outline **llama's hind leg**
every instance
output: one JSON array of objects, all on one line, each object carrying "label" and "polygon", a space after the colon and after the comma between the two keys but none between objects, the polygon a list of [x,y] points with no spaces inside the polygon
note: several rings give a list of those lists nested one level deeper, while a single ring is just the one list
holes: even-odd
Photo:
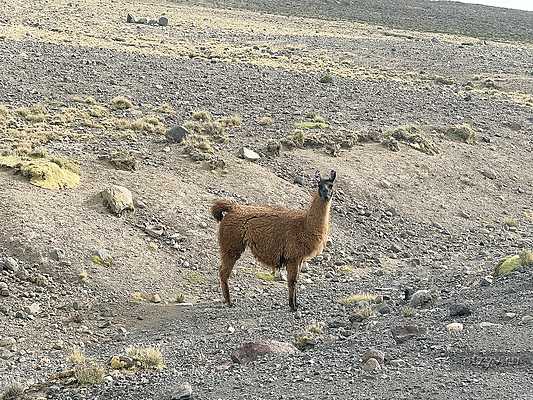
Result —
[{"label": "llama's hind leg", "polygon": [[290,309],[294,312],[298,308],[297,299],[297,283],[299,271],[299,264],[291,263],[287,265],[287,277],[289,293],[289,305]]},{"label": "llama's hind leg", "polygon": [[229,307],[233,305],[231,301],[230,296],[228,281],[229,277],[236,262],[240,256],[240,254],[236,256],[232,255],[223,255],[221,258],[221,264],[219,268],[219,275],[220,283],[224,300],[224,303],[228,304]]}]

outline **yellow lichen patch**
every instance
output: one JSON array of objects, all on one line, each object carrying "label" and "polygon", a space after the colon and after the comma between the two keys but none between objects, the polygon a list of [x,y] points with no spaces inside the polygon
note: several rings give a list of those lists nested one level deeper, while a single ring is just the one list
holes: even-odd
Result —
[{"label": "yellow lichen patch", "polygon": [[275,277],[272,273],[262,272],[256,272],[255,274],[257,278],[263,281],[267,282],[271,282],[275,281]]},{"label": "yellow lichen patch", "polygon": [[55,157],[48,157],[42,154],[16,154],[13,153],[0,156],[0,167],[4,167],[17,169],[24,176],[28,178],[33,185],[47,189],[57,189],[74,188],[78,186],[80,182],[79,167],[71,161]]},{"label": "yellow lichen patch", "polygon": [[116,110],[124,110],[133,107],[132,101],[123,96],[116,96],[118,97],[114,97],[111,101],[111,107]]},{"label": "yellow lichen patch", "polygon": [[525,250],[520,253],[521,254],[509,256],[500,261],[496,267],[494,273],[495,276],[507,275],[513,272],[517,269],[521,267],[529,267],[533,266],[533,251]]},{"label": "yellow lichen patch", "polygon": [[338,301],[343,304],[348,305],[354,304],[365,301],[368,302],[373,302],[377,299],[377,295],[372,294],[368,293],[360,293],[358,294],[353,294],[344,298],[343,298]]},{"label": "yellow lichen patch", "polygon": [[44,106],[40,105],[41,104],[37,104],[30,107],[23,107],[16,110],[17,114],[22,117],[27,121],[33,123],[38,123],[46,121],[46,116],[47,112]]}]

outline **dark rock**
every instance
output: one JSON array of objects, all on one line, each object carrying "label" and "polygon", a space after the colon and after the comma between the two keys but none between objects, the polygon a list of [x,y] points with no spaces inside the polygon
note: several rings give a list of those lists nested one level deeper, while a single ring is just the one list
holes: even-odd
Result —
[{"label": "dark rock", "polygon": [[168,395],[169,400],[187,400],[192,399],[192,389],[191,385],[187,383],[182,383],[171,389],[169,397]]},{"label": "dark rock", "polygon": [[242,364],[245,364],[249,362],[254,361],[260,357],[269,354],[293,354],[298,351],[296,347],[290,343],[282,342],[271,340],[263,340],[265,341],[248,342],[243,344],[236,350],[232,353],[231,357],[234,362]]},{"label": "dark rock", "polygon": [[128,13],[127,16],[127,23],[135,23],[135,20],[133,16]]},{"label": "dark rock", "polygon": [[449,313],[450,317],[465,316],[467,316],[471,314],[471,310],[470,309],[466,304],[461,303],[458,303],[450,305],[449,309]]},{"label": "dark rock", "polygon": [[496,173],[492,170],[484,170],[480,172],[482,173],[481,174],[487,178],[493,180],[497,178],[497,177]]},{"label": "dark rock", "polygon": [[172,142],[177,143],[181,143],[189,134],[188,130],[182,126],[178,125],[177,125],[167,130],[166,135],[167,139]]},{"label": "dark rock", "polygon": [[429,290],[417,290],[412,296],[410,300],[410,305],[413,307],[426,307],[432,304],[434,300],[433,296],[432,295]]},{"label": "dark rock", "polygon": [[427,330],[426,328],[415,325],[404,325],[402,326],[398,326],[391,329],[391,332],[396,343],[399,344],[403,343],[413,338],[422,336],[426,334]]},{"label": "dark rock", "polygon": [[168,18],[164,16],[161,16],[158,21],[158,24],[161,26],[168,26],[169,22]]}]

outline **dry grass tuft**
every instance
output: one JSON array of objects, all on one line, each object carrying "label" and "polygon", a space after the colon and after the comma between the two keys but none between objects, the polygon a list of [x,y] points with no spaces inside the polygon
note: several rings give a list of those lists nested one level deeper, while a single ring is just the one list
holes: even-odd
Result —
[{"label": "dry grass tuft", "polygon": [[71,363],[75,365],[82,365],[86,363],[87,359],[85,355],[82,350],[76,347],[76,348],[72,349],[67,358],[67,360]]},{"label": "dry grass tuft", "polygon": [[127,355],[140,363],[141,367],[145,369],[149,369],[162,370],[165,366],[164,358],[159,348],[150,346],[146,347],[138,346],[130,346],[126,351]]},{"label": "dry grass tuft", "polygon": [[16,113],[27,121],[33,123],[37,123],[44,122],[47,117],[47,111],[45,107],[39,104],[28,107],[23,107],[16,110]]},{"label": "dry grass tuft", "polygon": [[100,384],[103,382],[105,374],[105,369],[101,366],[94,364],[85,364],[79,366],[75,368],[74,372],[74,376],[80,385],[93,385]]},{"label": "dry grass tuft", "polygon": [[111,108],[115,110],[124,110],[129,109],[133,107],[133,103],[127,98],[123,96],[116,96],[118,97],[114,97],[111,101]]},{"label": "dry grass tuft", "polygon": [[375,301],[377,299],[377,295],[372,294],[368,293],[360,293],[358,294],[353,294],[347,297],[343,298],[339,300],[340,303],[346,305],[350,305],[365,301],[370,303]]},{"label": "dry grass tuft", "polygon": [[402,315],[407,318],[409,318],[413,317],[416,313],[416,309],[410,306],[404,306],[402,309]]}]

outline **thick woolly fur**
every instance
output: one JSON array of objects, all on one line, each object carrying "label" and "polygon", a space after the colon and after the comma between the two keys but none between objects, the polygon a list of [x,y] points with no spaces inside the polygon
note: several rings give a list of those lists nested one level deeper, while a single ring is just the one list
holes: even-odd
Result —
[{"label": "thick woolly fur", "polygon": [[299,271],[303,262],[320,254],[325,246],[329,230],[331,199],[336,172],[332,171],[330,178],[320,180],[318,192],[314,195],[308,210],[293,210],[268,206],[240,205],[230,200],[217,200],[211,208],[212,215],[219,223],[219,241],[221,260],[219,271],[219,276],[224,299],[227,304],[231,305],[228,280],[234,265],[248,247],[256,259],[273,270],[286,267],[289,290],[289,306],[293,311],[297,308],[296,295],[296,287]]}]

